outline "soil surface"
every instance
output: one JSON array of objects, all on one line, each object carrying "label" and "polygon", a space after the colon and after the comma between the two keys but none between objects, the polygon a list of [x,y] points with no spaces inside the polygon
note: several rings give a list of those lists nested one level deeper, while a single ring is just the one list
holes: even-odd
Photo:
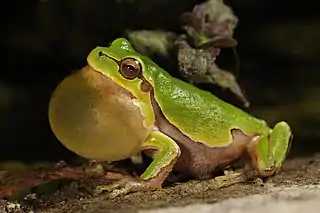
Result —
[{"label": "soil surface", "polygon": [[50,196],[38,198],[32,196],[22,202],[11,202],[4,200],[0,200],[0,213],[11,212],[9,213],[26,212],[44,212],[48,213],[75,212],[83,213],[96,212],[112,212],[116,213],[123,212],[137,212],[143,209],[151,209],[170,206],[184,206],[189,204],[202,203],[214,203],[222,201],[228,198],[237,198],[255,194],[266,194],[272,192],[276,188],[281,188],[285,189],[294,186],[299,186],[316,185],[320,183],[320,154],[306,157],[299,157],[288,159],[285,163],[281,172],[276,176],[270,179],[264,184],[251,183],[239,184],[216,190],[210,190],[208,186],[209,181],[190,181],[183,183],[176,184],[175,186],[166,187],[162,190],[153,192],[138,192],[129,194],[125,196],[110,199],[106,197],[106,193],[97,196],[89,195],[78,190],[78,187],[73,187],[69,186],[65,189],[61,190]]}]

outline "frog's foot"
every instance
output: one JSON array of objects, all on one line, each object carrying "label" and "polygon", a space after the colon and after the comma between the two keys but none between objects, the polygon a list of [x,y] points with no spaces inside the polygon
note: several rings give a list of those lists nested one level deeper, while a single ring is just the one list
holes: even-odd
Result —
[{"label": "frog's foot", "polygon": [[280,169],[287,155],[291,145],[292,137],[291,130],[287,123],[283,122],[278,122],[268,136],[258,136],[255,141],[248,145],[248,152],[252,159],[252,164],[254,168],[258,171],[260,177],[268,177],[276,174]]},{"label": "frog's foot", "polygon": [[147,149],[157,150],[156,154],[153,155],[153,160],[145,171],[140,177],[140,181],[132,178],[126,178],[119,181],[111,185],[103,186],[98,186],[96,192],[99,193],[106,191],[110,192],[109,197],[116,197],[121,195],[125,195],[131,192],[144,191],[152,191],[160,189],[164,181],[170,173],[180,154],[180,148],[172,139],[160,132],[154,130],[149,136],[142,146],[142,150],[146,151]]},{"label": "frog's foot", "polygon": [[159,182],[160,184],[158,184],[154,181],[150,181],[136,180],[132,178],[126,178],[110,185],[105,185],[97,186],[95,190],[96,194],[100,194],[106,191],[109,192],[108,197],[113,198],[131,193],[131,192],[146,191],[152,191],[161,189],[161,184],[163,182]]},{"label": "frog's foot", "polygon": [[224,173],[224,175],[215,177],[210,184],[210,187],[213,189],[217,189],[227,187],[233,185],[237,183],[243,183],[247,181],[248,179],[245,173],[237,172],[229,170],[225,170]]}]

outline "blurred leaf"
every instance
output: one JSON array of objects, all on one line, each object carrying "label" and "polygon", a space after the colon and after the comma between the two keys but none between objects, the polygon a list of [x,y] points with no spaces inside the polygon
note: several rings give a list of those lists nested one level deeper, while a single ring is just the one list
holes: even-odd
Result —
[{"label": "blurred leaf", "polygon": [[226,88],[233,92],[244,104],[245,108],[249,106],[249,103],[236,80],[235,76],[231,73],[225,70],[220,69],[215,62],[215,57],[217,49],[213,48],[201,49],[194,49],[182,38],[176,42],[178,49],[178,53],[179,69],[182,76],[188,81],[193,84],[207,83],[212,84],[216,84],[223,88]]},{"label": "blurred leaf", "polygon": [[[198,84],[203,83],[216,84],[223,88],[227,88],[232,92],[243,102],[245,107],[249,107],[249,103],[244,95],[233,74],[218,67],[215,61],[223,47],[236,47],[237,41],[232,38],[234,29],[238,23],[238,19],[229,7],[224,4],[222,0],[211,0],[195,6],[191,13],[186,13],[182,14],[183,26],[189,37],[182,35],[178,36],[170,32],[145,30],[137,31],[128,31],[127,35],[136,50],[143,54],[147,55],[151,57],[156,54],[165,57],[169,57],[174,48],[175,48],[179,65],[179,72],[185,80],[192,84]],[[191,37],[193,45],[188,43]]]},{"label": "blurred leaf", "polygon": [[128,38],[136,50],[143,54],[150,55],[148,56],[152,55],[157,54],[165,57],[169,55],[169,53],[172,49],[174,44],[174,40],[176,36],[172,33],[171,32],[157,31],[141,30],[139,31],[129,31],[126,33],[128,37]]},{"label": "blurred leaf", "polygon": [[233,38],[233,32],[238,22],[238,18],[234,15],[230,7],[226,6],[222,0],[209,0],[194,7],[192,12],[187,12],[182,15],[183,27],[187,34],[193,39],[195,47],[200,47],[204,45],[208,46],[221,47],[234,47],[237,43]]}]

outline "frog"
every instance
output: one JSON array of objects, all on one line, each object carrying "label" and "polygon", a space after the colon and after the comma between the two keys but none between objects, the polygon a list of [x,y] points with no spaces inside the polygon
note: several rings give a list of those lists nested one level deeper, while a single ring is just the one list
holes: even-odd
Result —
[{"label": "frog", "polygon": [[112,162],[126,159],[143,152],[153,160],[138,178],[121,180],[110,185],[100,186],[99,191],[107,190],[114,197],[140,191],[152,191],[162,189],[164,182],[172,172],[182,173],[201,180],[208,180],[226,176],[230,173],[218,177],[217,172],[221,166],[226,166],[246,155],[249,156],[249,163],[256,176],[263,178],[269,178],[279,173],[289,152],[293,136],[291,129],[286,121],[277,122],[272,129],[265,120],[252,116],[247,112],[217,97],[213,93],[199,88],[171,75],[154,62],[151,58],[136,51],[126,38],[117,38],[107,46],[98,46],[91,51],[87,57],[87,65],[79,71],[65,77],[53,92],[49,105],[49,120],[52,131],[58,139],[65,147],[84,158],[98,162]]}]

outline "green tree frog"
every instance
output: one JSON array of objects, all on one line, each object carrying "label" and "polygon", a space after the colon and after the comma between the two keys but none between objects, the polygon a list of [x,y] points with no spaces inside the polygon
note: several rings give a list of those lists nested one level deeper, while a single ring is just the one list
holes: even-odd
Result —
[{"label": "green tree frog", "polygon": [[252,167],[262,177],[268,177],[277,173],[281,167],[290,147],[292,138],[291,129],[285,121],[277,123],[272,130],[265,121],[258,119],[239,109],[221,100],[212,94],[171,76],[149,58],[137,52],[125,38],[118,38],[107,47],[97,47],[90,52],[87,59],[88,65],[79,71],[65,78],[57,87],[53,94],[49,104],[49,121],[54,134],[68,149],[85,158],[97,161],[116,161],[130,157],[142,151],[150,155],[153,160],[138,180],[119,182],[109,188],[116,195],[124,194],[135,191],[160,189],[164,181],[172,170],[185,173],[203,179],[213,177],[218,167],[222,165],[226,165],[246,154],[250,155]]}]

